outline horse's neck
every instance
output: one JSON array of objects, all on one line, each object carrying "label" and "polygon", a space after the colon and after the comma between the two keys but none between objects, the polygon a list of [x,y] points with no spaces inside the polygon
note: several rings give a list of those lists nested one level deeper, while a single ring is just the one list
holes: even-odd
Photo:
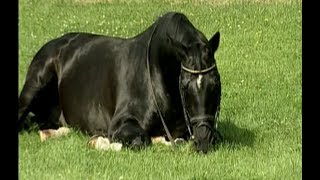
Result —
[{"label": "horse's neck", "polygon": [[166,52],[166,48],[160,46],[164,45],[160,43],[154,43],[151,45],[150,58],[149,60],[150,64],[150,69],[152,82],[155,95],[158,102],[163,110],[163,111],[167,111],[170,107],[177,103],[179,95],[179,80],[178,82],[180,71],[180,64],[175,58],[174,54],[171,52]]}]

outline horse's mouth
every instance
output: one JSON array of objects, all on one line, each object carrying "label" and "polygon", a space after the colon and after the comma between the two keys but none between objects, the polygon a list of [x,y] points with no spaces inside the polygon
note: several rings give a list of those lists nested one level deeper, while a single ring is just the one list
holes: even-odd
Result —
[{"label": "horse's mouth", "polygon": [[222,141],[222,137],[219,131],[213,128],[209,128],[205,126],[201,126],[203,127],[198,127],[197,131],[198,131],[194,138],[194,146],[196,151],[199,152],[205,153],[205,154],[214,148],[218,143]]}]

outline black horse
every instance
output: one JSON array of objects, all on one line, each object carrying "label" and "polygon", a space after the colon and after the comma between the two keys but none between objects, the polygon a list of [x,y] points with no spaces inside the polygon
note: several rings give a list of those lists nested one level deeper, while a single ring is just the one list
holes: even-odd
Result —
[{"label": "black horse", "polygon": [[220,36],[219,31],[209,40],[198,30],[192,25],[185,15],[175,12],[170,12],[158,18],[156,22],[141,34],[127,39],[87,33],[69,33],[48,42],[38,51],[29,67],[25,83],[19,98],[19,129],[23,129],[26,118],[31,111],[34,115],[33,122],[37,123],[41,129],[50,128],[57,128],[63,120],[71,127],[78,128],[82,131],[91,135],[105,135],[114,142],[120,142],[130,147],[140,148],[150,144],[153,136],[168,136],[169,139],[181,137],[187,138],[193,135],[195,147],[197,151],[207,152],[217,139],[216,126],[220,108],[221,85],[220,78],[214,56],[219,44]]}]

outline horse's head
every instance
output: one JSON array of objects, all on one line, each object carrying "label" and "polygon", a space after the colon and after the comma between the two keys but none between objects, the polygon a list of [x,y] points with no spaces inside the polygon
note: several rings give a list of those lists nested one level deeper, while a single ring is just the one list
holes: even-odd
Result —
[{"label": "horse's head", "polygon": [[192,41],[188,44],[183,44],[169,37],[169,41],[177,53],[177,57],[181,60],[180,87],[182,103],[188,123],[190,123],[194,138],[194,144],[197,151],[206,153],[216,142],[218,134],[216,132],[216,123],[219,113],[221,89],[220,77],[215,60],[214,54],[218,47],[220,39],[220,33],[218,32],[208,41],[201,33],[202,37],[197,41]]}]

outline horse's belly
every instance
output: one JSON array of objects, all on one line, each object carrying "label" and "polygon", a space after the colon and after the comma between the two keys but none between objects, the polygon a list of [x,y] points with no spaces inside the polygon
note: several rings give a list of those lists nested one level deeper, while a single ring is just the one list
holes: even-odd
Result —
[{"label": "horse's belly", "polygon": [[61,81],[59,88],[59,98],[63,114],[65,118],[66,123],[72,127],[76,127],[83,131],[93,134],[97,132],[107,132],[109,124],[111,120],[111,115],[113,110],[111,100],[108,100],[108,92],[102,93],[101,87],[98,87],[97,83],[90,81],[85,81],[81,82],[75,78]]},{"label": "horse's belly", "polygon": [[108,131],[109,123],[111,120],[110,116],[98,105],[91,105],[79,104],[75,106],[68,103],[64,103],[64,105],[62,108],[62,112],[65,118],[65,120],[68,125],[72,127],[78,128],[83,132],[85,132],[91,134],[107,133]]}]

